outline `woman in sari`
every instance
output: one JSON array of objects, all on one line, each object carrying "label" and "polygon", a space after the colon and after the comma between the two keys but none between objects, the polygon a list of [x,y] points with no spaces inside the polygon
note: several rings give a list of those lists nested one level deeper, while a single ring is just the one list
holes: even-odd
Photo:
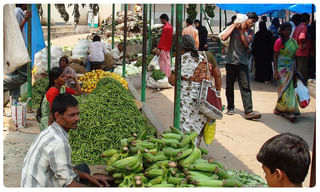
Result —
[{"label": "woman in sari", "polygon": [[[76,76],[65,75],[62,69],[57,67],[53,67],[55,68],[52,68],[49,74],[49,84],[45,95],[43,95],[42,99],[42,103],[41,103],[36,116],[41,131],[46,128],[53,122],[53,118],[50,112],[51,110],[52,103],[55,97],[60,93],[66,93],[75,95],[79,95],[82,94],[81,88],[79,84]],[[72,78],[74,81],[77,89],[73,89],[65,86],[66,82],[68,78]]]},{"label": "woman in sari", "polygon": [[[206,116],[201,112],[199,110],[196,104],[198,94],[200,90],[200,85],[202,81],[206,76],[206,62],[202,62],[204,58],[202,55],[199,55],[196,49],[194,39],[189,35],[182,35],[181,68],[181,86],[180,115],[180,126],[182,131],[185,132],[195,131],[199,135],[196,142],[199,146],[200,143],[205,124],[208,120]],[[209,63],[210,74],[214,77],[215,83],[215,88],[220,92],[222,83],[220,71],[215,61],[213,64]],[[197,68],[199,64],[202,65]]]},{"label": "woman in sari", "polygon": [[294,122],[296,118],[296,115],[300,114],[298,106],[298,102],[296,97],[294,83],[294,79],[296,71],[295,70],[295,53],[298,47],[297,43],[294,39],[290,38],[291,31],[291,27],[290,23],[285,23],[280,26],[280,38],[276,40],[274,47],[274,79],[279,80],[278,97],[276,106],[274,110],[274,114],[283,116],[287,118],[292,122]]}]

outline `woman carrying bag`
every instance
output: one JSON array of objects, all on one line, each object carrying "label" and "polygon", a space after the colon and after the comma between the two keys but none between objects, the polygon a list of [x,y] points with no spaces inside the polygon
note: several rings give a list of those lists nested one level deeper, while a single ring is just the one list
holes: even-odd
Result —
[{"label": "woman carrying bag", "polygon": [[[203,129],[208,120],[208,119],[199,109],[197,102],[198,97],[200,90],[202,80],[206,78],[207,66],[207,61],[204,60],[202,56],[199,55],[196,49],[194,39],[189,35],[182,35],[181,68],[181,89],[180,112],[180,129],[184,132],[196,131],[199,135],[196,142],[199,146],[203,132]],[[217,91],[221,90],[222,83],[221,76],[218,66],[208,63],[210,73],[213,77],[215,81],[215,86]]]}]

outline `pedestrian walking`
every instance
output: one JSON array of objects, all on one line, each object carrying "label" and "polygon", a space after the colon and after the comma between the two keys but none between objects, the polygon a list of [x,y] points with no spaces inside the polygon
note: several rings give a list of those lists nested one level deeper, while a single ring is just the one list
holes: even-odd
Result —
[{"label": "pedestrian walking", "polygon": [[266,83],[270,81],[273,74],[272,72],[273,50],[273,39],[272,34],[271,32],[267,30],[266,23],[262,20],[259,24],[259,31],[255,34],[254,39],[252,45],[252,53],[254,61],[255,67],[255,81],[261,82],[265,82]]},{"label": "pedestrian walking", "polygon": [[201,24],[200,20],[195,20],[194,22],[194,26],[195,24],[197,31],[198,29],[199,43],[199,51],[207,51],[208,49],[207,39],[208,37],[208,32],[206,28],[206,27]]},{"label": "pedestrian walking", "polygon": [[161,23],[163,24],[162,33],[157,48],[157,54],[159,57],[159,62],[160,70],[169,78],[171,74],[171,67],[170,52],[172,44],[173,29],[172,25],[168,22],[169,20],[169,18],[167,14],[162,14],[160,17]]},{"label": "pedestrian walking", "polygon": [[229,28],[221,37],[222,40],[227,40],[230,36],[230,43],[226,60],[227,64],[226,65],[226,95],[228,104],[228,108],[227,115],[234,115],[234,84],[237,79],[239,86],[242,98],[243,105],[245,114],[245,118],[249,120],[257,119],[261,118],[261,114],[257,112],[253,112],[252,100],[252,96],[249,79],[249,72],[248,68],[249,62],[249,45],[252,41],[253,36],[254,32],[251,28],[258,19],[257,13],[251,12],[247,13],[248,19],[241,23],[236,23],[232,24]]},{"label": "pedestrian walking", "polygon": [[292,37],[296,27],[300,24],[300,20],[301,14],[295,13],[297,14],[294,14],[291,18],[289,22],[291,24],[292,28],[292,33],[291,31],[290,37]]},{"label": "pedestrian walking", "polygon": [[300,115],[297,98],[295,92],[294,81],[294,77],[296,72],[295,67],[295,55],[297,48],[298,50],[298,45],[296,41],[292,38],[290,38],[291,30],[291,23],[285,23],[280,26],[280,34],[281,38],[277,39],[274,46],[274,76],[273,74],[275,80],[279,80],[278,97],[276,106],[274,110],[274,114],[283,116],[287,118],[291,121],[294,122],[296,118],[296,115]]},{"label": "pedestrian walking", "polygon": [[[184,133],[185,132],[196,131],[199,135],[197,141],[198,146],[201,140],[205,124],[208,120],[206,116],[200,111],[196,104],[198,95],[200,91],[200,86],[202,81],[206,76],[206,61],[204,62],[204,57],[200,56],[197,51],[195,47],[195,43],[193,38],[189,35],[182,35],[181,68],[181,84],[180,119],[180,126]],[[222,84],[220,71],[216,63],[209,63],[210,72],[213,77],[215,81],[215,88],[220,92]]]},{"label": "pedestrian walking", "polygon": [[278,31],[280,26],[280,22],[278,18],[273,18],[271,22],[271,24],[268,29],[268,30],[272,32],[274,41],[279,38],[279,31]]},{"label": "pedestrian walking", "polygon": [[187,26],[182,30],[182,35],[188,34],[189,35],[194,39],[196,47],[196,50],[199,50],[199,39],[198,32],[193,26],[193,20],[191,18],[187,18],[186,23]]},{"label": "pedestrian walking", "polygon": [[311,47],[310,43],[310,39],[307,38],[308,31],[307,27],[310,21],[310,15],[306,13],[303,13],[300,18],[301,23],[297,26],[292,36],[297,42],[298,44],[298,48],[296,52],[296,59],[297,71],[301,74],[305,81],[307,81],[308,75],[308,62],[310,51],[310,47]]}]

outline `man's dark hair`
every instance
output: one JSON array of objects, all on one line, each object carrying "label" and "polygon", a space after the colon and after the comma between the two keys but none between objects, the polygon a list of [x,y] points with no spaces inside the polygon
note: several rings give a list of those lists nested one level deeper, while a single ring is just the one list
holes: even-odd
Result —
[{"label": "man's dark hair", "polygon": [[17,5],[15,6],[20,8],[24,5],[26,4],[15,4]]},{"label": "man's dark hair", "polygon": [[191,18],[187,18],[186,23],[190,25],[192,25],[193,24],[193,20]]},{"label": "man's dark hair", "polygon": [[100,39],[102,38],[98,35],[95,35],[93,38],[93,42],[98,41],[102,40]]},{"label": "man's dark hair", "polygon": [[300,21],[303,22],[308,22],[310,19],[310,15],[307,13],[303,13],[302,15],[301,13]]},{"label": "man's dark hair", "polygon": [[256,19],[254,20],[258,21],[258,17],[256,13],[254,12],[249,12],[245,15],[247,15],[248,19]]},{"label": "man's dark hair", "polygon": [[52,110],[51,108],[52,115],[55,121],[55,115],[54,117],[55,112],[58,112],[60,114],[64,114],[66,111],[68,107],[74,107],[78,105],[78,102],[73,96],[66,93],[62,94],[58,94],[53,101],[52,106]]},{"label": "man's dark hair", "polygon": [[295,23],[296,27],[300,22],[301,14],[296,13],[296,14],[293,15],[290,20],[291,21],[294,23]]},{"label": "man's dark hair", "polygon": [[262,21],[267,21],[267,16],[263,15],[261,18]]},{"label": "man's dark hair", "polygon": [[158,18],[163,19],[167,21],[169,21],[169,18],[167,14],[163,14]]},{"label": "man's dark hair", "polygon": [[197,23],[201,24],[200,21],[201,20],[196,19],[195,21],[194,19],[194,24]]},{"label": "man's dark hair", "polygon": [[275,170],[275,169],[279,169],[285,172],[288,178],[292,183],[297,184],[301,184],[304,180],[307,174],[310,163],[310,157],[308,144],[300,137],[291,133],[283,133],[273,137],[266,141],[261,148],[257,156],[257,160],[270,169],[272,174]]}]

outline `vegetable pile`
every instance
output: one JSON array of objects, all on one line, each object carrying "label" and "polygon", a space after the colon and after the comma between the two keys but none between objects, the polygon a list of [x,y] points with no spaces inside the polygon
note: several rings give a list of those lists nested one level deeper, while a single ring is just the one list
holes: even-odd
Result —
[{"label": "vegetable pile", "polygon": [[[142,66],[138,67],[137,67],[132,64],[126,64],[126,76],[133,76],[139,74],[143,73],[142,72]],[[114,69],[114,73],[119,74],[117,75],[122,75],[123,66],[118,66]]]},{"label": "vegetable pile", "polygon": [[[149,54],[151,55],[147,55],[146,60],[147,67],[148,67],[150,63],[154,56],[153,54]],[[140,59],[139,58],[135,64],[136,67],[138,67],[142,66],[142,56]]]},{"label": "vegetable pile", "polygon": [[80,121],[77,129],[70,131],[69,142],[72,149],[72,161],[74,164],[85,163],[92,165],[93,164],[102,164],[106,161],[99,155],[105,150],[111,148],[116,148],[120,147],[120,140],[129,137],[135,133],[139,136],[148,135],[154,135],[156,132],[155,128],[147,124],[147,120],[140,112],[136,106],[134,99],[130,92],[124,88],[122,84],[113,78],[102,78],[95,89],[91,94],[78,96],[76,97],[79,102],[80,116]]},{"label": "vegetable pile", "polygon": [[[233,187],[252,186],[265,185],[265,181],[258,176],[243,172],[234,172],[227,170],[219,163],[212,159],[206,160],[201,157],[209,152],[202,148],[197,148],[194,142],[197,135],[196,131],[185,134],[174,128],[164,132],[161,139],[150,136],[146,141],[136,137],[129,137],[121,140],[121,149],[111,148],[105,151],[100,155],[107,158],[107,170],[109,175],[112,175],[118,187]],[[254,180],[252,183],[248,180]]]},{"label": "vegetable pile", "polygon": [[160,70],[154,70],[151,76],[155,81],[157,81],[164,78],[166,75]]},{"label": "vegetable pile", "polygon": [[82,91],[86,93],[92,93],[92,91],[96,88],[98,83],[102,78],[106,77],[110,77],[118,81],[127,89],[128,89],[128,84],[126,80],[119,75],[111,72],[106,72],[102,70],[93,70],[90,72],[88,72],[79,78],[79,81],[82,82]]},{"label": "vegetable pile", "polygon": [[[37,109],[40,107],[41,100],[43,96],[46,92],[47,86],[48,88],[49,80],[47,76],[45,77],[40,79],[35,82],[32,87],[32,108]],[[20,102],[26,102],[28,98],[28,93],[26,93],[21,96]]]}]

